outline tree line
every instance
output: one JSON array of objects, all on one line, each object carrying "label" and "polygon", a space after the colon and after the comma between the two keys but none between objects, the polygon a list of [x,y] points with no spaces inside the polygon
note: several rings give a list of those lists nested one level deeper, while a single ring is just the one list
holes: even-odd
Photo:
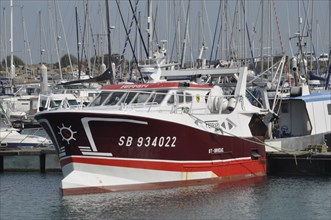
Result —
[{"label": "tree line", "polygon": [[[70,59],[72,65],[78,65],[78,61],[77,57],[71,54],[70,55],[66,54],[65,55],[61,57],[60,61],[61,67],[66,67],[70,66]],[[103,63],[107,66],[109,66],[109,55],[105,54],[102,59],[102,57],[101,56],[97,57],[93,57],[89,60],[92,65],[94,64],[99,67],[102,63],[103,59]],[[5,66],[10,67],[11,57],[12,56],[8,56],[2,60],[0,64],[0,70],[5,70]],[[14,55],[13,58],[13,63],[15,67],[21,66],[25,66],[25,62],[20,58]],[[112,54],[111,58],[111,62],[114,63],[116,67],[120,65],[121,59],[119,58],[121,58],[119,54]],[[125,59],[122,63],[125,68],[127,66],[129,61]],[[82,60],[80,65],[87,65],[87,60]],[[54,68],[59,68],[59,63],[57,62],[52,65],[56,67]]]}]

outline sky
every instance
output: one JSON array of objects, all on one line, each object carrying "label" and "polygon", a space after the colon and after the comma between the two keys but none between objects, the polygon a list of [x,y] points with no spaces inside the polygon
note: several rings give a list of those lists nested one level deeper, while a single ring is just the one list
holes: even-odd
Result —
[{"label": "sky", "polygon": [[[305,50],[310,51],[315,49],[317,55],[329,52],[329,32],[330,28],[329,15],[329,0],[263,0],[228,0],[227,8],[224,8],[226,1],[214,0],[152,0],[153,26],[155,30],[152,46],[154,50],[166,40],[165,46],[167,50],[168,59],[175,61],[180,59],[184,42],[187,42],[185,61],[197,59],[202,45],[208,46],[203,55],[207,58],[227,59],[230,49],[237,56],[246,57],[264,55],[275,55],[284,53],[290,56],[298,52],[297,38],[289,39],[301,30],[306,44]],[[65,54],[69,53],[77,57],[77,45],[80,47],[80,57],[85,58],[108,53],[105,0],[13,0],[13,53],[28,64],[35,64],[43,61],[47,63],[55,62]],[[109,0],[110,16],[110,25],[114,27],[111,31],[111,53],[123,54],[128,59],[132,59],[132,51],[129,44],[126,40],[125,30],[120,14],[122,14],[125,25],[130,32],[130,39],[136,55],[140,59],[146,59],[143,45],[137,33],[128,0]],[[10,0],[0,0],[1,11],[0,18],[0,61],[10,54]],[[144,42],[147,46],[147,0],[139,0],[137,4],[136,16],[139,21]],[[78,36],[80,44],[77,44],[76,20],[78,24]],[[134,8],[137,0],[131,0]],[[311,34],[307,32],[307,27],[311,27]],[[75,8],[77,8],[77,20],[75,14]],[[185,25],[188,17],[189,26]],[[116,2],[119,2],[119,10]],[[186,27],[188,31],[185,36]],[[300,25],[299,20],[303,21]]]}]

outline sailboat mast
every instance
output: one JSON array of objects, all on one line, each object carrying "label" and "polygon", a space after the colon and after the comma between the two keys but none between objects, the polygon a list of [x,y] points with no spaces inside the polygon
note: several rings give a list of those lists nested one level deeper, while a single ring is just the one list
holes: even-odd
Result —
[{"label": "sailboat mast", "polygon": [[189,20],[190,3],[190,0],[189,0],[188,5],[186,17],[186,21],[185,32],[183,45],[181,57],[181,68],[184,68],[185,66],[186,49],[187,45],[188,32]]},{"label": "sailboat mast", "polygon": [[[80,50],[79,46],[80,44],[79,39],[78,24],[78,20],[77,7],[75,7],[75,11],[76,23],[76,32],[77,48],[77,56],[78,72],[78,79],[80,79],[81,71],[80,57],[79,54],[80,56],[79,50]],[[68,56],[70,56],[69,53]]]},{"label": "sailboat mast", "polygon": [[112,83],[113,85],[114,81],[113,72],[111,58],[111,41],[110,34],[111,30],[109,16],[109,5],[108,0],[105,0],[106,6],[106,12],[107,26],[107,30],[108,46],[108,56],[110,76],[109,80],[111,85]]},{"label": "sailboat mast", "polygon": [[[331,1],[329,1],[329,60],[328,64],[330,68],[331,62],[330,59],[331,59],[330,55],[331,57]],[[330,69],[329,70],[329,74],[331,74],[330,71]]]},{"label": "sailboat mast", "polygon": [[331,63],[330,58],[331,60],[331,22],[330,24],[331,20],[331,1],[329,1],[329,52],[328,67],[328,71],[327,71],[328,73],[326,79],[325,89],[328,89],[329,82],[331,77]]},{"label": "sailboat mast", "polygon": [[44,63],[43,62],[42,57],[42,36],[41,32],[42,34],[41,27],[42,29],[41,18],[41,10],[38,11],[39,21],[39,27],[40,29],[39,34],[39,38],[40,54],[40,64]]},{"label": "sailboat mast", "polygon": [[8,52],[7,44],[6,41],[7,43],[7,38],[5,37],[7,37],[6,18],[6,9],[4,6],[3,11],[3,29],[0,31],[3,31],[4,35],[4,39],[3,37],[5,43],[4,44],[4,48],[5,66],[6,78],[9,75],[8,66],[7,52]]},{"label": "sailboat mast", "polygon": [[152,16],[152,4],[151,0],[148,0],[148,15],[147,26],[148,34],[147,32],[148,36],[148,59],[151,59],[152,55],[153,51],[152,53],[152,47],[153,33]]},{"label": "sailboat mast", "polygon": [[260,72],[263,72],[264,68],[264,66],[263,63],[264,65],[263,52],[264,43],[263,40],[264,40],[263,37],[264,34],[263,29],[264,12],[264,2],[265,1],[261,0],[261,9],[262,7],[261,14],[261,39],[260,50],[261,68]]},{"label": "sailboat mast", "polygon": [[12,84],[12,80],[15,76],[15,68],[13,60],[13,2],[14,1],[10,0],[10,42],[11,54],[10,61],[11,59],[10,64],[11,71],[10,80],[11,78],[10,83],[10,87]]}]

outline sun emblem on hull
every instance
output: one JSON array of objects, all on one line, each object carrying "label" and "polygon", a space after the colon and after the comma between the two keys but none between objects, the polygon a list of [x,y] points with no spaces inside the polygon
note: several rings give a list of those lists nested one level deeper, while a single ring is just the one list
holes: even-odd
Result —
[{"label": "sun emblem on hull", "polygon": [[71,126],[67,127],[62,124],[62,127],[59,127],[58,125],[59,131],[58,135],[59,133],[62,137],[62,141],[63,140],[67,141],[68,145],[71,140],[76,140],[76,138],[74,138],[74,134],[78,132],[77,131],[73,131],[71,128]]}]

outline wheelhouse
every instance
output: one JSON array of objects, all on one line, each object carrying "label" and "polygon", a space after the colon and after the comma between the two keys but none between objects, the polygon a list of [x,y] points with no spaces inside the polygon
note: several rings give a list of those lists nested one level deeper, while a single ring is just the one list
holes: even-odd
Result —
[{"label": "wheelhouse", "polygon": [[102,89],[101,93],[90,103],[89,107],[96,107],[101,106],[105,107],[114,106],[112,107],[121,106],[149,107],[152,106],[168,106],[178,105],[189,106],[203,104],[202,100],[206,98],[211,87],[188,83],[185,84],[181,83],[158,83],[156,84],[149,84],[145,87],[141,85],[140,87],[133,86],[119,87],[116,85],[112,86],[112,88],[108,86]]}]

